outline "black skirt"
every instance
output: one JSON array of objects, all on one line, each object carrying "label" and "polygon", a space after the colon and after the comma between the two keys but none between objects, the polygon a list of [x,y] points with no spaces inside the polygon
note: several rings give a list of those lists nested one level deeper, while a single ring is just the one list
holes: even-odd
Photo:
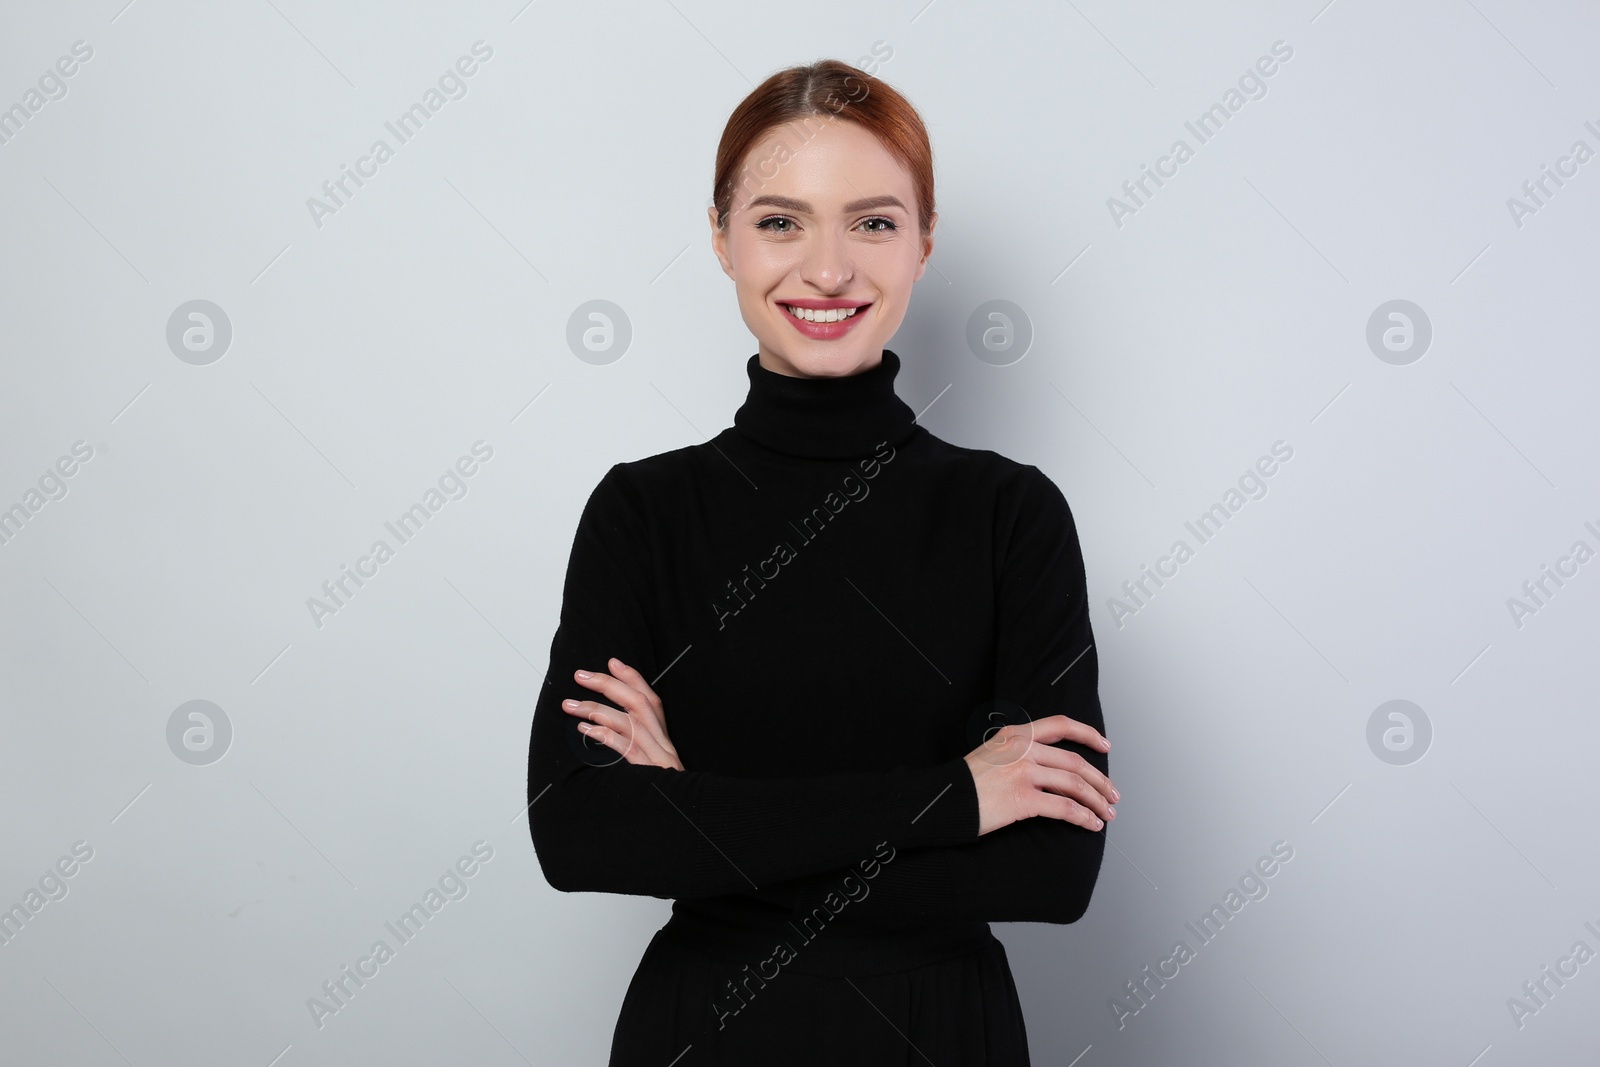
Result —
[{"label": "black skirt", "polygon": [[613,1036],[609,1067],[838,1067],[935,1064],[968,1067],[1027,1067],[1029,1060],[1024,1019],[1004,948],[984,923],[893,931],[829,928],[808,941],[805,932],[791,926],[787,935],[735,934],[677,911],[650,941],[627,991]]}]

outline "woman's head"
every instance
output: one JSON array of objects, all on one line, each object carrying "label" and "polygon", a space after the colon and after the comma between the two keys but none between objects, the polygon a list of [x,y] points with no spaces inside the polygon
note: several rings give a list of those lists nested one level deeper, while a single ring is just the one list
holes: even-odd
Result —
[{"label": "woman's head", "polygon": [[[719,144],[709,218],[714,249],[725,272],[734,280],[742,317],[760,342],[760,363],[768,369],[797,376],[851,375],[874,365],[904,317],[913,283],[921,277],[932,249],[935,220],[931,150],[925,127],[909,102],[886,83],[835,59],[779,71],[756,88],[732,113]],[[859,309],[838,325],[798,322],[790,307],[812,308],[843,305]]]}]

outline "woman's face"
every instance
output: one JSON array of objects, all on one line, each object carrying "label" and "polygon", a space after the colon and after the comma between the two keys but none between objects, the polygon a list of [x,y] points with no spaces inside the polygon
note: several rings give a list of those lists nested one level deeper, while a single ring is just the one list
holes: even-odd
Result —
[{"label": "woman's face", "polygon": [[[737,182],[725,230],[717,228],[716,207],[709,208],[714,250],[725,272],[734,280],[742,318],[759,341],[759,364],[772,371],[799,377],[848,376],[873,367],[904,317],[913,284],[923,275],[934,237],[920,235],[911,173],[888,152],[874,134],[855,122],[815,115],[805,122],[775,128],[749,151]],[[800,322],[790,308],[809,308],[823,320],[844,313],[825,309],[857,308],[841,322]]]}]

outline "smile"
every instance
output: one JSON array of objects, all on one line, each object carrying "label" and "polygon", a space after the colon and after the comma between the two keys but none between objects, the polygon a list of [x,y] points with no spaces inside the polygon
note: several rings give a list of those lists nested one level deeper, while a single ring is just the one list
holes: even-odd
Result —
[{"label": "smile", "polygon": [[868,305],[853,307],[817,310],[785,304],[782,305],[791,316],[808,322],[823,323],[837,322],[853,316]]},{"label": "smile", "polygon": [[778,300],[785,313],[784,317],[805,337],[817,340],[831,340],[841,338],[852,331],[857,322],[866,318],[858,313],[873,306],[870,302],[855,305],[839,300],[806,300],[806,304],[826,304],[834,306],[800,306]]}]

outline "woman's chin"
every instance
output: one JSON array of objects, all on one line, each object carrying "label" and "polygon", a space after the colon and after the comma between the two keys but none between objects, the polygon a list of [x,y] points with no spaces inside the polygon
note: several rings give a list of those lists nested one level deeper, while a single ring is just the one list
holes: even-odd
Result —
[{"label": "woman's chin", "polygon": [[834,341],[812,340],[791,341],[781,346],[767,344],[766,348],[800,376],[815,377],[850,375],[868,369],[881,359],[882,345],[874,345],[868,338],[851,337]]}]

